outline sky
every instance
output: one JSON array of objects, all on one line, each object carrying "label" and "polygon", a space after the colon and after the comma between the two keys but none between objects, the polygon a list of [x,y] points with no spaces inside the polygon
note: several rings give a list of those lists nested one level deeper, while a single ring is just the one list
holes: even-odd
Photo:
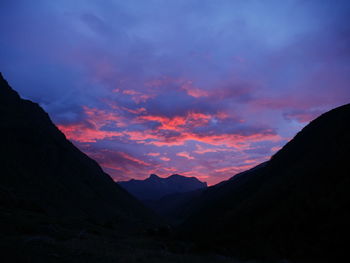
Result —
[{"label": "sky", "polygon": [[350,1],[296,0],[275,1],[233,0],[103,0],[66,0],[54,1],[0,0],[0,70],[13,88],[25,98],[38,102],[50,115],[55,124],[77,147],[97,161],[114,180],[143,179],[153,172],[163,177],[176,173],[187,176],[195,176],[211,185],[217,183],[267,160],[311,120],[330,109],[350,102]]}]

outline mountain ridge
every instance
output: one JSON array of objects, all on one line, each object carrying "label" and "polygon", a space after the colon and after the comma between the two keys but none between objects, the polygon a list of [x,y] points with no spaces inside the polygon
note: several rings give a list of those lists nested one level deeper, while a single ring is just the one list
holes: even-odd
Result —
[{"label": "mountain ridge", "polygon": [[156,200],[161,198],[167,195],[178,193],[182,193],[200,189],[207,187],[207,183],[201,181],[195,177],[188,177],[177,174],[173,174],[169,176],[164,178],[159,176],[155,174],[151,174],[147,179],[141,180],[132,179],[127,181],[122,181],[118,182],[118,184],[140,200]]}]

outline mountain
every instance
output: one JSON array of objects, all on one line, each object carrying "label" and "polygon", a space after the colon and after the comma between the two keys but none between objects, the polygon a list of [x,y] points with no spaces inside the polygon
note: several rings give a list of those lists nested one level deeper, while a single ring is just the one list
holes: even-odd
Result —
[{"label": "mountain", "polygon": [[19,95],[12,89],[0,74],[0,136],[1,140],[0,155],[0,207],[13,210],[18,209],[36,211],[52,217],[63,218],[73,218],[103,223],[110,222],[121,224],[146,223],[152,221],[153,214],[122,188],[113,182],[110,176],[103,172],[99,165],[93,160],[79,150],[65,138],[64,134],[57,129],[50,119],[48,115],[39,105],[28,100],[21,99]]},{"label": "mountain", "polygon": [[350,217],[350,170],[349,166],[350,154],[350,103],[327,112],[310,123],[267,162],[218,185],[208,188],[196,199],[192,201],[191,213],[189,217],[181,227],[182,238],[190,238],[196,242],[199,250],[213,249],[219,252],[249,258],[262,258],[293,259],[302,262],[334,262],[342,256],[347,256],[347,241],[350,235],[349,227]]},{"label": "mountain", "polygon": [[152,173],[147,179],[143,180],[136,180],[132,179],[128,181],[117,183],[122,187],[134,196],[140,200],[157,200],[167,195],[179,193],[183,193],[200,189],[206,188],[207,184],[198,180],[197,178],[193,177],[187,177],[176,174],[174,174],[166,178],[162,178]]},{"label": "mountain", "polygon": [[200,197],[202,193],[206,188],[201,188],[193,191],[185,192],[170,194],[166,195],[159,199],[155,200],[143,200],[143,202],[146,206],[150,208],[163,218],[171,225],[176,226],[184,222],[185,219],[192,213],[193,203],[196,204],[195,200],[196,200]]}]

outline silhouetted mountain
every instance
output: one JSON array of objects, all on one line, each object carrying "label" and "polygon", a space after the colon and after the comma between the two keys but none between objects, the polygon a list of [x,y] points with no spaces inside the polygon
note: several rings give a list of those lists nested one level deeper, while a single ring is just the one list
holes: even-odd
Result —
[{"label": "silhouetted mountain", "polygon": [[117,183],[140,200],[157,200],[169,194],[182,193],[205,188],[207,187],[207,184],[198,180],[197,178],[193,177],[187,177],[176,174],[174,174],[166,178],[162,178],[152,173],[147,179],[143,180],[131,180]]},{"label": "silhouetted mountain", "polygon": [[8,84],[0,73],[0,137],[1,141],[0,152],[0,206],[15,209],[26,209],[38,211],[52,216],[88,219],[98,222],[114,222],[131,224],[137,222],[144,223],[149,222],[152,215],[141,203],[120,187],[106,174],[102,170],[97,163],[79,150],[65,138],[64,134],[60,132],[52,122],[47,114],[39,105],[28,100],[23,100]]},{"label": "silhouetted mountain", "polygon": [[[176,225],[182,223],[190,217],[194,215],[199,211],[207,207],[211,206],[214,202],[219,200],[227,194],[226,190],[230,191],[230,189],[222,187],[231,181],[235,180],[237,182],[239,178],[249,174],[253,171],[257,169],[266,165],[266,162],[265,162],[255,167],[248,170],[235,175],[235,176],[226,181],[223,181],[213,186],[194,191],[178,194],[168,195],[160,199],[160,200],[145,202],[148,206],[168,220]],[[239,187],[239,184],[236,184],[236,187]],[[241,183],[245,180],[240,180]],[[246,177],[241,179],[246,179]]]},{"label": "silhouetted mountain", "polygon": [[343,241],[349,239],[350,205],[350,171],[349,167],[350,153],[350,104],[329,111],[309,124],[267,162],[218,185],[209,188],[202,193],[200,197],[192,201],[192,214],[182,227],[183,235],[192,237],[197,243],[200,249],[211,248],[225,253],[239,255],[246,257],[289,258],[335,262],[337,257],[347,255],[347,242]]}]

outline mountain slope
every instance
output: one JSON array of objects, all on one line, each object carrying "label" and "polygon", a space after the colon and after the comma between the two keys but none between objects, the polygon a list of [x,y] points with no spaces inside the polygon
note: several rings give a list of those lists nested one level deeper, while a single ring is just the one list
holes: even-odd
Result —
[{"label": "mountain slope", "polygon": [[350,158],[350,103],[326,113],[310,123],[266,163],[219,185],[207,189],[197,201],[193,215],[183,224],[183,234],[196,240],[200,248],[213,248],[222,252],[249,257],[285,258],[304,259],[334,260],[338,255],[346,255],[347,247],[343,240],[348,240],[350,233],[348,223],[350,219],[350,198],[348,190],[350,186],[350,172],[348,162]]},{"label": "mountain slope", "polygon": [[170,176],[166,178],[162,178],[152,173],[147,179],[143,180],[131,180],[117,183],[140,200],[157,200],[169,194],[182,193],[196,190],[206,188],[207,184],[198,180],[197,178],[193,177],[187,177],[176,174]]},{"label": "mountain slope", "polygon": [[27,100],[23,100],[8,84],[0,73],[0,136],[1,140],[0,155],[0,206],[21,209],[33,209],[47,214],[51,216],[72,217],[83,219],[90,219],[97,222],[125,222],[129,224],[133,222],[149,222],[152,215],[145,207],[123,189],[114,183],[110,177],[104,173],[98,164],[80,151],[71,143],[64,136],[51,121],[47,113],[37,104]]},{"label": "mountain slope", "polygon": [[193,208],[193,203],[200,197],[202,193],[207,188],[202,188],[196,190],[187,192],[170,194],[156,200],[144,200],[144,204],[150,208],[167,221],[170,225],[176,226],[184,222],[184,221],[191,212],[191,208]]}]

